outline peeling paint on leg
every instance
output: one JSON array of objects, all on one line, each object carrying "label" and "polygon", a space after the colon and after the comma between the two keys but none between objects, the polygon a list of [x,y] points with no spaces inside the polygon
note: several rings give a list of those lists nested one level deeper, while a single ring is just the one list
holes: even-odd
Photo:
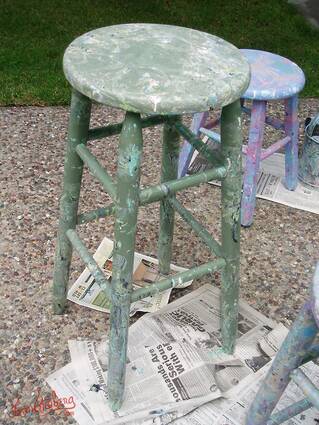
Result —
[{"label": "peeling paint on leg", "polygon": [[123,400],[125,376],[127,341],[132,285],[132,280],[135,245],[135,238],[139,198],[140,165],[142,152],[142,132],[139,114],[127,112],[120,137],[117,182],[115,236],[115,241],[113,260],[111,289],[112,293],[112,298],[110,318],[110,339],[108,385],[110,407],[115,411],[119,409]]},{"label": "peeling paint on leg", "polygon": [[65,307],[69,276],[69,270],[72,253],[72,247],[66,235],[67,230],[76,228],[78,204],[80,193],[83,165],[82,161],[77,154],[75,150],[76,146],[81,143],[86,144],[87,140],[91,110],[91,101],[73,89],[68,132],[68,139],[65,158],[64,172],[63,193],[60,200],[60,217],[56,251],[53,284],[53,309],[56,314],[62,314]]},{"label": "peeling paint on leg", "polygon": [[[174,225],[174,209],[166,199],[163,199],[160,204],[160,230],[158,246],[159,269],[162,274],[168,274],[170,271]],[[178,116],[171,119],[171,123],[164,124],[163,135],[162,160],[162,171],[161,180],[163,184],[167,181],[176,179],[178,171],[179,143],[179,134],[173,126],[172,124],[180,120]],[[168,188],[164,186],[164,190]]]},{"label": "peeling paint on leg", "polygon": [[242,178],[242,174],[241,169],[242,165],[241,156],[242,143],[241,128],[241,121],[240,117],[241,113],[240,101],[239,100],[223,108],[221,120],[221,146],[222,152],[225,156],[230,158],[231,165],[225,178],[222,182],[222,249],[226,264],[222,272],[221,309],[221,330],[223,342],[223,348],[226,353],[232,353],[234,349],[237,333],[238,304],[239,290],[239,268],[240,246],[240,209]]}]

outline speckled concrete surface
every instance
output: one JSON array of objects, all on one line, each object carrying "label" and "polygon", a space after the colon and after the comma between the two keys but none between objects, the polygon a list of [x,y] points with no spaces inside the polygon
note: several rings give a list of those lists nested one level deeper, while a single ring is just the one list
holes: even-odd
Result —
[{"label": "speckled concrete surface", "polygon": [[[1,424],[73,423],[73,419],[50,415],[40,418],[36,413],[27,418],[13,418],[9,416],[12,404],[19,398],[18,407],[32,403],[36,389],[40,386],[43,396],[51,393],[44,380],[49,374],[69,361],[67,340],[71,338],[99,338],[107,332],[109,316],[70,303],[65,316],[53,316],[50,303],[53,260],[58,214],[58,202],[61,186],[68,108],[0,108],[1,139],[1,236],[0,240],[1,268],[1,331],[0,338],[2,351],[1,374]],[[258,199],[255,220],[251,228],[242,230],[241,283],[241,296],[255,308],[275,319],[289,325],[307,295],[313,267],[319,251],[318,216]],[[201,222],[206,224],[210,231],[218,236],[220,190],[207,184],[184,192],[178,196]],[[182,266],[192,266],[208,259],[209,253],[183,222],[177,217],[174,241],[174,262]],[[140,209],[137,243],[137,250],[155,256],[158,230],[158,204]],[[160,147],[158,128],[145,130],[145,153],[143,161],[142,184],[156,183],[159,173]],[[81,235],[93,251],[104,235],[113,237],[113,218],[109,218],[81,227]],[[81,205],[82,211],[108,203],[108,196],[102,193],[98,184],[85,171]],[[116,168],[117,138],[90,143],[92,150],[113,174]],[[120,120],[121,112],[94,106],[92,125],[99,125]],[[319,99],[302,100],[300,110],[302,118],[315,113],[319,108]],[[75,255],[72,270],[73,279],[82,269],[82,264]],[[194,282],[193,287],[173,294],[178,297],[208,281],[201,279]],[[266,130],[266,143],[273,138],[273,131]],[[282,108],[273,107],[273,112],[280,116]],[[216,274],[216,285],[220,279]]]}]

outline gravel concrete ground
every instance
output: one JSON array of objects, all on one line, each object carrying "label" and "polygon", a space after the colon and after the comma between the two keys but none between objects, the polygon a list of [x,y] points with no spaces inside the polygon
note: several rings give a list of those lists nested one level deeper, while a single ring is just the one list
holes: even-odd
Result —
[{"label": "gravel concrete ground", "polygon": [[[10,418],[11,406],[19,399],[18,408],[33,402],[36,389],[40,387],[42,396],[51,393],[44,380],[49,374],[69,361],[67,342],[69,338],[83,338],[100,339],[108,331],[108,316],[70,303],[64,316],[53,316],[51,308],[51,286],[58,213],[58,203],[61,187],[68,107],[14,107],[0,109],[1,135],[1,236],[0,240],[1,268],[2,322],[0,338],[2,350],[1,377],[1,424],[73,423],[73,419],[51,415],[41,418],[36,413],[27,418]],[[258,199],[255,220],[252,228],[242,229],[241,284],[241,297],[254,307],[270,317],[289,325],[307,296],[313,269],[319,250],[318,216]],[[181,193],[178,197],[213,234],[219,234],[220,190],[207,184]],[[177,217],[173,261],[182,266],[190,267],[208,259],[209,253],[196,237],[181,220]],[[140,210],[137,243],[137,250],[155,256],[158,231],[158,205],[154,204]],[[158,128],[145,130],[145,153],[143,161],[142,180],[143,185],[157,182],[159,174],[160,154],[159,132]],[[81,228],[81,235],[93,252],[104,236],[113,237],[113,218],[107,218]],[[109,201],[108,196],[102,193],[98,184],[85,172],[81,203],[81,211],[104,205]],[[113,174],[116,168],[117,138],[90,143],[91,148]],[[122,113],[95,105],[93,112],[92,125],[99,125],[120,120]],[[301,100],[300,111],[302,120],[319,110],[319,99]],[[176,298],[209,281],[203,278],[194,282],[193,287],[174,293]],[[75,255],[72,270],[72,280],[82,269],[82,264]],[[273,130],[266,130],[266,144],[274,137]],[[282,115],[282,108],[273,105],[272,110],[277,115]],[[216,274],[216,286],[220,277]]]}]

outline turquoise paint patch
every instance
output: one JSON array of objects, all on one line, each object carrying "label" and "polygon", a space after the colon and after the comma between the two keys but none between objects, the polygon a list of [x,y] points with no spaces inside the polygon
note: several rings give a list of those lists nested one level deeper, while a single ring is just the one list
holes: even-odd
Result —
[{"label": "turquoise paint patch", "polygon": [[135,174],[139,166],[140,160],[140,152],[139,148],[134,145],[129,147],[129,155],[127,164],[128,172],[129,175],[132,176]]}]

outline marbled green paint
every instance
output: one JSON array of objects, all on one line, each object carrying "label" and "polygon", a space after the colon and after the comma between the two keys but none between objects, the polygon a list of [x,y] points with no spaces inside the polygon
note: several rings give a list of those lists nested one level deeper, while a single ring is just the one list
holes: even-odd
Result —
[{"label": "marbled green paint", "polygon": [[63,192],[60,201],[60,216],[55,261],[53,284],[53,306],[55,314],[62,314],[65,307],[69,276],[69,270],[72,254],[72,247],[65,232],[69,229],[74,229],[77,221],[77,214],[83,168],[83,163],[76,151],[77,144],[86,144],[89,127],[91,108],[91,100],[74,90],[73,90],[70,116],[64,170]]},{"label": "marbled green paint", "polygon": [[124,388],[128,329],[130,304],[131,300],[133,267],[139,195],[140,166],[142,151],[142,131],[139,114],[127,112],[120,137],[117,176],[117,190],[115,206],[115,239],[112,272],[111,294],[110,329],[109,356],[108,389],[110,406],[115,411],[119,409],[122,403]]},{"label": "marbled green paint", "polygon": [[224,351],[228,353],[232,353],[235,345],[237,332],[239,286],[240,235],[240,210],[242,179],[242,159],[241,111],[240,102],[239,100],[223,108],[221,118],[221,146],[222,154],[230,160],[230,166],[227,175],[222,181],[222,247],[223,255],[226,261],[226,265],[222,273],[221,296],[221,331]]},{"label": "marbled green paint", "polygon": [[208,110],[212,107],[221,107],[231,103],[245,91],[249,84],[250,74],[248,62],[239,50],[229,43],[215,36],[192,29],[174,26],[151,24],[123,24],[96,29],[75,39],[66,50],[63,63],[65,75],[72,86],[82,93],[98,102],[130,111],[149,114],[172,114],[193,113]]},{"label": "marbled green paint", "polygon": [[[160,228],[158,246],[158,256],[160,273],[169,275],[172,252],[172,246],[174,227],[174,210],[166,197],[160,202]],[[173,124],[179,121],[179,117],[176,117],[169,123],[164,124],[163,133],[162,158],[161,183],[168,181],[177,179],[179,150],[179,134],[176,130]],[[173,194],[169,196],[174,196]]]},{"label": "marbled green paint", "polygon": [[129,150],[128,154],[129,156],[127,164],[127,170],[129,174],[129,175],[133,176],[136,171],[136,167],[139,162],[140,155],[140,151],[139,148],[134,145],[133,145],[129,147]]}]

